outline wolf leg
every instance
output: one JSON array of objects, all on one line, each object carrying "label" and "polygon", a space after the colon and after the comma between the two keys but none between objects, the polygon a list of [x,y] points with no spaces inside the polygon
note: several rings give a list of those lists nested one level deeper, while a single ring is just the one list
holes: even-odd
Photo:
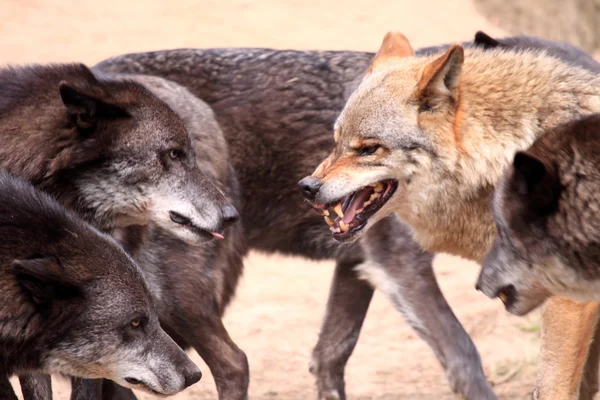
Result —
[{"label": "wolf leg", "polygon": [[102,379],[85,379],[72,377],[71,379],[72,391],[70,399],[73,400],[98,400],[102,399]]},{"label": "wolf leg", "polygon": [[26,374],[19,376],[19,379],[24,400],[52,400],[52,384],[50,375],[38,374]]},{"label": "wolf leg", "polygon": [[373,294],[373,288],[366,281],[359,279],[354,267],[362,262],[362,257],[338,260],[332,281],[326,313],[322,325],[318,342],[313,351],[310,370],[316,377],[319,400],[345,400],[344,371],[347,362],[355,347],[368,308]]},{"label": "wolf leg", "polygon": [[[588,356],[595,334],[600,303],[589,303],[583,304],[559,297],[552,297],[546,301],[542,309],[542,341],[539,358],[536,384],[533,395],[533,399],[540,400],[550,399],[555,400],[571,400],[578,399],[580,393],[582,377]],[[593,361],[593,356],[589,361]]]},{"label": "wolf leg", "polygon": [[1,376],[0,379],[0,398],[8,400],[18,400],[11,383],[10,382],[7,374],[0,371]]},{"label": "wolf leg", "polygon": [[445,371],[446,376],[454,392],[469,400],[497,399],[484,375],[480,357],[474,344],[448,305],[437,283],[432,267],[433,255],[424,251],[411,239],[408,229],[393,216],[383,220],[366,234],[362,241],[366,256],[366,262],[359,267],[364,277],[387,296],[417,333],[431,348]]},{"label": "wolf leg", "polygon": [[137,400],[137,398],[131,389],[125,388],[110,380],[103,380],[102,389],[102,400]]},{"label": "wolf leg", "polygon": [[244,352],[233,342],[221,320],[215,313],[215,317],[206,319],[198,323],[198,329],[194,330],[195,336],[191,343],[195,349],[208,366],[214,378],[219,396],[219,400],[246,400],[248,396],[249,374],[249,368],[247,358]]},{"label": "wolf leg", "polygon": [[594,338],[587,359],[579,393],[579,400],[593,400],[599,389],[599,384],[598,380],[600,357],[600,325],[596,324]]}]

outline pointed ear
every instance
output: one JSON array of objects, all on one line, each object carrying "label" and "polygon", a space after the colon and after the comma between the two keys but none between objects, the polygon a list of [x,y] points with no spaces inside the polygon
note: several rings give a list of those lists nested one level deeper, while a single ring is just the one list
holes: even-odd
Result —
[{"label": "pointed ear", "polygon": [[477,46],[483,47],[485,49],[490,49],[502,46],[500,42],[488,35],[482,31],[479,31],[475,33],[474,44]]},{"label": "pointed ear", "polygon": [[517,187],[520,194],[528,194],[535,190],[538,185],[542,182],[547,173],[545,165],[537,158],[525,152],[517,152],[514,158],[513,165],[515,172],[515,177],[518,183]]},{"label": "pointed ear", "polygon": [[426,66],[422,72],[421,78],[418,84],[418,92],[419,98],[422,103],[427,105],[426,109],[434,109],[441,104],[448,101],[457,101],[458,97],[458,88],[460,81],[461,70],[464,60],[464,51],[462,45],[452,45],[447,52]]},{"label": "pointed ear", "polygon": [[388,32],[385,36],[381,45],[366,73],[367,75],[375,72],[392,59],[414,56],[415,53],[407,38],[402,33],[396,32]]},{"label": "pointed ear", "polygon": [[517,152],[514,157],[513,166],[514,169],[513,178],[514,187],[518,194],[526,198],[531,210],[535,215],[542,216],[546,215],[553,211],[558,205],[562,189],[561,183],[554,172],[550,171],[542,161],[534,156],[526,152]]},{"label": "pointed ear", "polygon": [[61,81],[59,85],[59,90],[61,98],[68,112],[75,117],[78,128],[89,134],[95,127],[98,119],[124,118],[129,116],[128,112],[117,106],[109,103],[102,99],[98,92],[90,88],[65,81]]},{"label": "pointed ear", "polygon": [[74,287],[65,275],[63,268],[59,261],[51,257],[39,257],[41,258],[24,259],[20,259],[12,261],[12,267],[18,281],[25,290],[30,294],[32,299],[35,304],[47,304],[56,299],[69,297],[74,294]]}]

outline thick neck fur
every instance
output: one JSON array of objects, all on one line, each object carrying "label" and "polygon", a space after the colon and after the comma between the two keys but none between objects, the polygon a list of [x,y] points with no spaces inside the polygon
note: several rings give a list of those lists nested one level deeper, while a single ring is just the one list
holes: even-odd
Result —
[{"label": "thick neck fur", "polygon": [[[516,151],[528,148],[545,130],[578,117],[600,111],[600,78],[589,71],[569,65],[542,52],[466,49],[460,81],[459,99],[452,127],[456,149],[456,159],[448,160],[451,174],[443,178],[448,185],[433,185],[428,198],[433,200],[412,205],[409,215],[403,215],[414,228],[418,240],[427,250],[448,252],[481,262],[490,247],[495,235],[493,220],[488,206],[493,187],[511,161]],[[402,61],[418,68],[435,58],[413,58]]]}]

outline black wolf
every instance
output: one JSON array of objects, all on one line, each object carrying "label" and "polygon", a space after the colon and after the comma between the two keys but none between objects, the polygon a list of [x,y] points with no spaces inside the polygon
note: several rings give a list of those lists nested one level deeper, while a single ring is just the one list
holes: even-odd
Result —
[{"label": "black wolf", "polygon": [[47,194],[35,189],[32,185],[5,172],[0,172],[0,277],[2,301],[0,307],[0,371],[3,383],[1,395],[3,399],[17,399],[11,387],[6,384],[6,377],[12,373],[42,371],[89,378],[108,378],[126,386],[140,388],[152,393],[168,395],[173,394],[198,381],[201,375],[199,370],[169,336],[161,329],[150,293],[140,270],[114,239],[100,232],[61,206]]}]

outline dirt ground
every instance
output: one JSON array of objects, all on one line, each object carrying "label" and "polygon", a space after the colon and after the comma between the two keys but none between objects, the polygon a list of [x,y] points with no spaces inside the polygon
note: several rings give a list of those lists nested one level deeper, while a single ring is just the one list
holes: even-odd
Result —
[{"label": "dirt ground", "polygon": [[[2,63],[77,61],[92,63],[120,53],[181,47],[251,46],[306,49],[350,49],[375,51],[387,30],[400,30],[407,35],[415,47],[469,39],[479,28],[496,35],[505,34],[477,14],[470,0],[374,1],[258,0],[254,1],[210,0],[133,0],[121,1],[3,0],[0,5],[0,51]],[[315,263],[300,259],[252,254],[247,258],[245,276],[225,320],[233,338],[248,355],[251,368],[250,398],[255,399],[309,399],[315,397],[313,379],[308,370],[309,357],[316,340],[333,269],[332,262]],[[455,399],[433,354],[382,295],[376,293],[358,344],[346,371],[348,399]],[[508,315],[498,302],[490,301],[473,289],[479,267],[456,258],[437,256],[436,269],[443,291],[452,307],[478,346],[489,378],[502,399],[526,399],[533,384],[539,340],[539,314],[521,319]],[[173,399],[216,399],[215,390],[208,369],[194,352],[192,356],[204,373],[202,381]],[[69,385],[59,379],[55,385],[55,399],[68,399]],[[142,394],[140,399],[152,399]]]}]

